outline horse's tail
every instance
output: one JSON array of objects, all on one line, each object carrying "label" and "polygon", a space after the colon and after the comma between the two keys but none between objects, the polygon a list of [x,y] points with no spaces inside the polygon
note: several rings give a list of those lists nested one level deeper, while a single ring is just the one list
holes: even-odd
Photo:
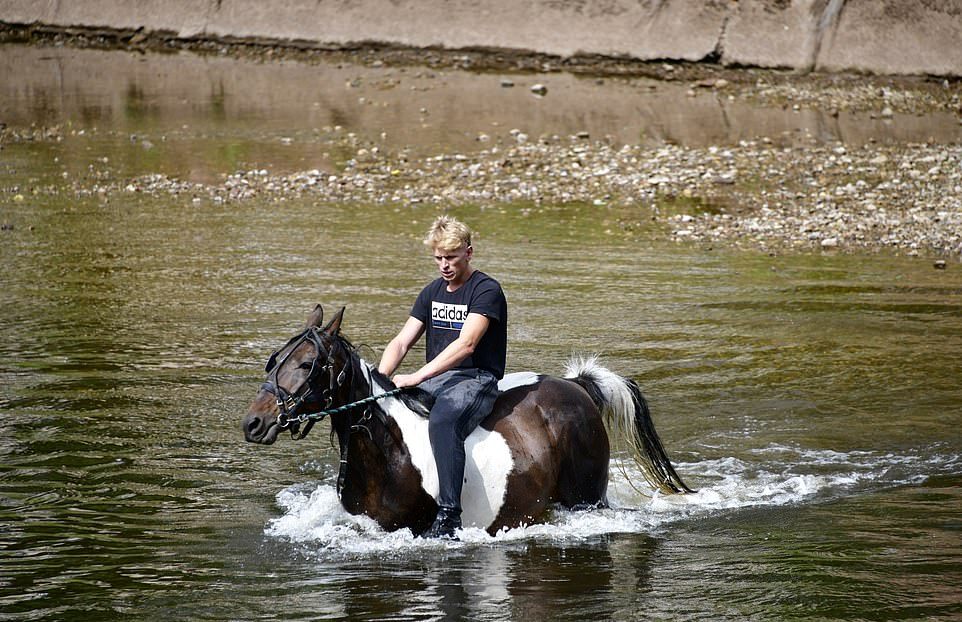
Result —
[{"label": "horse's tail", "polygon": [[617,433],[627,446],[632,457],[651,486],[662,493],[687,493],[694,492],[683,481],[672,466],[654,426],[647,403],[636,383],[612,372],[599,364],[596,357],[572,359],[566,366],[565,377],[575,382],[584,388],[601,411],[613,432]]}]

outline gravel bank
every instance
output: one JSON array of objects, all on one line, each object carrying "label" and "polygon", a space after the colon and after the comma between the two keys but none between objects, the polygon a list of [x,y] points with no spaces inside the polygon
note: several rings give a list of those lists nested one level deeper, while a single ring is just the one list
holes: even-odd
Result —
[{"label": "gravel bank", "polygon": [[[328,126],[309,139],[318,153],[335,154],[335,171],[309,170],[286,175],[257,169],[224,176],[219,183],[201,184],[155,175],[120,181],[108,169],[65,183],[68,192],[106,197],[134,193],[186,197],[192,201],[285,200],[306,195],[316,200],[360,204],[513,205],[519,209],[569,202],[587,203],[605,211],[605,219],[618,221],[626,236],[643,228],[685,244],[744,247],[771,251],[888,252],[962,259],[962,144],[840,145],[802,135],[765,138],[722,147],[627,145],[585,133],[569,136],[529,136],[518,130],[477,135],[476,150],[425,155]],[[597,77],[600,93],[606,80],[641,77],[685,84],[690,98],[710,91],[713,97],[743,100],[787,109],[823,111],[828,118],[851,111],[890,122],[894,115],[962,114],[962,85],[958,81],[732,69],[704,64],[643,63],[596,58],[559,58],[502,53],[370,48],[330,52],[263,46],[198,43],[183,49],[202,53],[248,57],[253,62],[343,63],[357,69],[414,66],[440,70],[495,72],[503,76],[562,71]],[[63,140],[64,128],[9,128],[0,123],[0,148],[6,143]],[[63,192],[63,188],[6,188],[1,195],[23,198],[31,192]],[[112,42],[81,39],[54,39],[52,45],[111,46]]]},{"label": "gravel bank", "polygon": [[320,201],[365,204],[497,205],[512,204],[521,209],[567,202],[593,203],[599,210],[616,209],[621,229],[629,234],[641,227],[652,228],[679,242],[734,246],[779,251],[829,250],[855,252],[885,251],[911,255],[962,256],[962,146],[917,145],[848,147],[840,146],[783,147],[763,142],[745,142],[729,148],[647,147],[611,144],[585,136],[545,137],[535,140],[514,129],[503,137],[479,136],[479,141],[493,144],[477,151],[418,158],[404,152],[393,153],[333,128],[325,138],[330,149],[354,154],[337,174],[313,170],[284,175],[255,170],[231,174],[216,184],[191,183],[156,175],[120,182],[95,182],[73,188],[80,194],[142,193],[191,197],[194,201],[284,200],[307,196]]}]

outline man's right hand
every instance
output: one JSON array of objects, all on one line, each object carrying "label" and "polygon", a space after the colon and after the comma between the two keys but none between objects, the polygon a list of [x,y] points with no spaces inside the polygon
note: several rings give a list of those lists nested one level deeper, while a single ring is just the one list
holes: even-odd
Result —
[{"label": "man's right hand", "polygon": [[398,374],[393,377],[394,384],[399,388],[412,387],[420,384],[420,381],[415,374]]}]

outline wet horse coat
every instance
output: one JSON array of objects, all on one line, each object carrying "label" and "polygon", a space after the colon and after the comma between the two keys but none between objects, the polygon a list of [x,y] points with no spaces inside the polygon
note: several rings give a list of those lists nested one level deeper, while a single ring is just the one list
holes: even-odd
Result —
[{"label": "wet horse coat", "polygon": [[[610,450],[605,420],[622,433],[650,484],[666,493],[690,491],[674,471],[654,430],[646,404],[636,385],[588,359],[571,366],[565,379],[528,373],[507,375],[499,386],[503,390],[491,413],[465,441],[466,463],[462,502],[464,526],[486,529],[489,533],[538,521],[551,503],[570,507],[605,506]],[[384,397],[361,407],[330,413],[332,434],[337,439],[341,456],[338,486],[342,504],[350,513],[371,515],[386,530],[409,528],[416,534],[428,529],[435,515],[438,477],[428,437],[429,396],[421,391],[392,395],[393,383],[361,358],[340,332],[343,309],[322,330],[320,306],[309,319],[307,329],[272,357],[267,378],[243,422],[246,440],[270,445],[282,428],[291,427],[293,434],[304,415],[378,396]]]}]

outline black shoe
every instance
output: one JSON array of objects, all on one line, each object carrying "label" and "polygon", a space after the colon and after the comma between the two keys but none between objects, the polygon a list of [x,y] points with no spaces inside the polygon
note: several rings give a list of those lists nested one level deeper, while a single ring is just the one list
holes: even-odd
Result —
[{"label": "black shoe", "polygon": [[439,507],[436,517],[432,525],[422,536],[426,538],[439,538],[457,540],[456,530],[461,529],[462,525],[460,514],[460,510],[444,507]]}]

